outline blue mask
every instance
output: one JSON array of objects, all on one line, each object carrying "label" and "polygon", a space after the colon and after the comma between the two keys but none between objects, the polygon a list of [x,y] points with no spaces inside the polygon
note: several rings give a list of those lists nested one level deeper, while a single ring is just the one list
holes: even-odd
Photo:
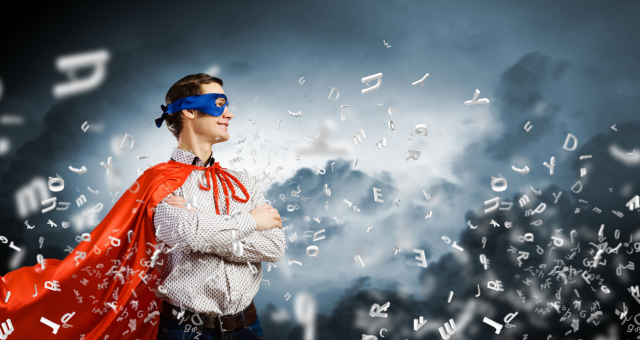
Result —
[{"label": "blue mask", "polygon": [[[225,94],[215,93],[202,94],[204,95],[191,96],[179,99],[171,103],[167,106],[161,105],[163,112],[162,117],[155,119],[157,127],[160,128],[163,122],[169,114],[182,111],[184,109],[195,109],[215,117],[221,116],[229,102]],[[219,108],[215,103],[218,98],[225,98],[225,104]]]}]

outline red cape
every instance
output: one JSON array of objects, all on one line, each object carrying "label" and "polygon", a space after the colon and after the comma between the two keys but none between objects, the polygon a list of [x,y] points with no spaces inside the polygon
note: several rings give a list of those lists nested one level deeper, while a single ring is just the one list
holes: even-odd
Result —
[{"label": "red cape", "polygon": [[[195,167],[169,160],[147,169],[121,197],[97,227],[90,234],[92,240],[80,242],[71,254],[61,261],[57,259],[46,259],[44,271],[40,264],[20,268],[0,277],[0,339],[8,334],[7,340],[30,339],[88,339],[156,339],[159,317],[157,316],[161,302],[151,290],[159,282],[158,262],[153,269],[149,266],[157,244],[153,222],[153,209],[163,198],[181,186]],[[11,294],[6,304],[5,297],[9,290]]]}]

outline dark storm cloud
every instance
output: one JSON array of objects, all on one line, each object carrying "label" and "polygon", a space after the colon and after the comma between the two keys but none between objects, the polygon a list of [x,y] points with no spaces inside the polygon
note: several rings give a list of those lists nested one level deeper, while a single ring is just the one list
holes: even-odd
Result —
[{"label": "dark storm cloud", "polygon": [[[520,187],[524,177],[514,175],[512,165],[523,169],[525,164],[515,164],[511,162],[515,159],[528,161],[533,157],[549,157],[538,162],[526,164],[530,167],[531,173],[526,175],[540,181],[546,181],[547,169],[542,167],[542,162],[548,162],[551,156],[555,156],[559,165],[555,170],[556,176],[566,180],[568,169],[564,164],[562,158],[568,152],[560,148],[567,134],[566,116],[561,116],[566,110],[561,108],[561,104],[553,102],[561,99],[550,89],[558,87],[556,83],[564,79],[573,66],[570,62],[564,59],[557,59],[539,52],[530,52],[521,57],[503,72],[496,90],[496,100],[491,102],[489,110],[495,110],[496,120],[495,126],[502,128],[501,134],[488,132],[487,136],[475,143],[470,143],[461,155],[454,160],[453,172],[458,178],[466,181],[469,187],[480,185],[486,192],[488,176],[506,175],[511,188]],[[476,199],[486,199],[478,189],[469,193]],[[532,127],[527,133],[524,128],[528,121]],[[573,135],[583,131],[572,126]],[[584,138],[584,134],[579,134],[580,138]],[[488,131],[494,131],[492,126]]]},{"label": "dark storm cloud", "polygon": [[[589,177],[581,179],[585,185],[582,192],[575,194],[567,188],[553,185],[543,188],[541,196],[530,195],[531,202],[521,209],[517,202],[522,194],[500,200],[516,202],[510,210],[484,213],[485,206],[467,212],[465,219],[471,219],[478,229],[465,229],[460,236],[461,252],[454,250],[420,270],[419,280],[424,292],[419,296],[408,295],[400,290],[382,290],[366,285],[370,278],[361,276],[350,288],[334,294],[342,294],[332,313],[317,315],[317,338],[359,338],[362,333],[376,335],[381,328],[387,328],[386,339],[404,339],[410,334],[427,339],[440,339],[437,328],[452,317],[458,328],[455,336],[459,339],[521,339],[524,334],[533,339],[566,337],[589,338],[599,335],[627,337],[626,326],[632,322],[628,318],[624,327],[614,311],[626,304],[632,317],[635,303],[628,291],[629,286],[637,283],[635,272],[624,268],[616,275],[616,268],[638,260],[638,254],[628,237],[637,231],[638,211],[629,212],[624,205],[637,193],[640,182],[637,172],[640,165],[626,166],[609,154],[608,147],[612,144],[627,146],[640,145],[639,123],[625,123],[616,131],[595,136],[576,151],[577,155],[591,154],[590,176],[609,180],[588,181]],[[270,318],[277,308],[271,304],[263,315],[265,332],[281,339],[293,339],[302,335],[302,327],[291,322],[282,326]],[[485,316],[501,324],[507,313],[519,313],[511,322],[516,328],[503,328],[498,336],[492,327],[482,322]],[[597,268],[584,267],[583,261],[593,261],[597,244],[605,241],[610,253],[605,252]],[[387,319],[372,318],[367,314],[374,302],[380,305],[391,301]],[[428,321],[425,331],[413,332],[412,319],[424,316]],[[543,214],[525,217],[524,210],[537,207],[542,202],[548,206]],[[555,266],[577,271],[567,275],[567,284],[563,283],[562,277],[551,273]],[[500,292],[487,289],[487,282],[501,280],[504,291]],[[517,258],[521,254],[509,252],[511,245],[519,251],[530,252],[519,267]],[[581,275],[584,269],[596,276],[589,286]],[[489,269],[485,271],[479,259],[482,253],[490,260]],[[534,234],[534,242],[523,242],[518,239],[526,233]],[[586,166],[576,155],[572,164],[575,168]],[[597,311],[604,313],[587,325],[586,320]],[[573,333],[571,323],[574,319],[579,320],[579,330]],[[563,239],[562,247],[555,246],[552,236]],[[598,240],[598,230],[604,224],[604,240]],[[560,313],[547,304],[560,301]],[[446,303],[449,290],[455,293],[451,303]],[[564,192],[556,205],[553,193]],[[624,212],[624,218],[617,217],[611,210]],[[544,221],[539,227],[530,223],[539,219]],[[493,220],[502,225],[496,228],[489,223]],[[513,227],[506,229],[505,221],[513,222]],[[620,230],[620,239],[615,238],[615,230]],[[612,251],[618,244],[622,244],[618,252]],[[606,286],[610,293],[603,293],[602,285]],[[480,297],[476,297],[478,284],[481,291]],[[600,208],[602,213],[593,212],[594,207]],[[520,301],[518,289],[525,300]],[[540,287],[550,282],[548,289]],[[613,193],[608,190],[608,186],[614,187]],[[487,240],[483,249],[482,237]],[[574,301],[581,301],[579,309]],[[577,199],[587,200],[587,205]],[[575,207],[582,209],[575,214]]]},{"label": "dark storm cloud", "polygon": [[[453,205],[458,196],[464,193],[464,189],[457,185],[445,179],[441,178],[435,178],[431,180],[435,183],[430,186],[428,190],[425,191],[430,195],[429,202],[434,203],[445,205]],[[415,194],[422,194],[423,197],[425,195],[418,187]]]},{"label": "dark storm cloud", "polygon": [[5,173],[11,164],[10,160],[15,158],[17,155],[17,146],[21,146],[30,140],[34,134],[40,134],[43,128],[41,120],[30,116],[23,111],[21,115],[17,113],[11,114],[6,113],[1,116],[19,116],[23,118],[23,123],[18,125],[0,125],[0,136],[10,139],[10,147],[8,153],[0,156],[0,174]]},{"label": "dark storm cloud", "polygon": [[[634,163],[627,165],[624,161],[624,157],[630,160],[638,158],[637,154],[640,150],[640,140],[638,132],[640,127],[640,122],[628,122],[616,125],[618,132],[610,129],[605,133],[599,133],[586,142],[580,149],[580,155],[592,155],[591,159],[574,162],[571,166],[574,173],[579,173],[581,168],[586,168],[594,175],[579,180],[584,184],[584,188],[580,195],[594,197],[588,203],[601,207],[603,211],[626,210],[615,200],[611,200],[609,196],[625,197],[632,193],[638,194],[637,174],[640,169],[640,163]],[[623,151],[623,159],[615,157],[610,149],[612,145]],[[635,149],[634,156],[629,155]],[[608,189],[612,187],[613,193]]]},{"label": "dark storm cloud", "polygon": [[[287,234],[297,233],[296,247],[290,247],[287,251],[287,255],[294,259],[306,257],[306,247],[312,238],[303,238],[302,234],[307,230],[317,231],[321,229],[325,229],[324,235],[328,241],[341,236],[345,229],[351,229],[357,226],[363,228],[362,223],[357,214],[365,214],[369,217],[380,212],[371,198],[368,188],[377,187],[390,195],[396,192],[391,175],[385,171],[373,178],[361,171],[352,168],[352,163],[341,159],[328,161],[324,166],[325,174],[314,174],[313,170],[308,168],[300,168],[281,186],[273,184],[265,194],[265,198],[269,199],[274,198],[271,203],[287,220],[283,222],[283,226],[291,225],[292,229]],[[287,205],[297,205],[299,209],[292,211],[287,210]],[[327,196],[324,190],[325,183],[331,191],[331,195]],[[296,191],[300,188],[299,197],[293,197],[291,192]],[[351,208],[342,200],[346,198],[353,203]],[[362,212],[350,211],[356,205]],[[383,223],[380,225],[392,225],[392,219],[388,218],[389,223]],[[319,225],[315,220],[315,216],[322,221]],[[297,247],[297,243],[304,243],[304,247]],[[329,205],[328,211],[324,208],[327,201]],[[387,209],[392,209],[396,206],[387,205]],[[305,216],[309,217],[310,221],[303,221]],[[332,217],[338,217],[338,224]],[[333,172],[330,166],[334,161]],[[284,201],[279,197],[284,194]],[[306,197],[305,202],[300,197]]]},{"label": "dark storm cloud", "polygon": [[[498,91],[498,97],[496,105],[499,111],[498,119],[505,127],[505,133],[495,141],[487,144],[487,152],[493,159],[505,160],[519,150],[511,147],[516,144],[522,147],[537,140],[550,131],[561,108],[559,105],[547,102],[543,93],[549,82],[558,80],[569,66],[569,62],[563,60],[555,61],[550,57],[538,52],[533,52],[523,56],[511,67],[503,73]],[[523,137],[522,131],[528,120],[536,128],[531,130]]]},{"label": "dark storm cloud", "polygon": [[[324,214],[324,203],[329,200],[329,205],[334,212],[336,207],[349,207],[342,199],[346,199],[354,205],[359,207],[362,212],[372,211],[380,205],[372,199],[373,187],[379,188],[383,194],[392,197],[397,193],[392,175],[384,170],[374,178],[357,169],[353,169],[352,163],[342,159],[330,160],[323,166],[325,174],[314,174],[313,170],[308,168],[299,169],[290,179],[281,186],[273,185],[265,195],[269,199],[275,194],[275,200],[271,203],[278,204],[277,208],[282,209],[283,215],[299,218],[308,215],[314,217],[321,213]],[[299,184],[301,192],[300,196],[308,197],[307,204],[300,199],[291,196],[292,191],[296,191]],[[298,204],[301,209],[285,213],[287,204]],[[332,195],[327,196],[323,189],[326,183]],[[280,193],[285,195],[285,202],[279,198]],[[332,172],[331,165],[335,161]],[[297,182],[289,185],[290,182]]]},{"label": "dark storm cloud", "polygon": [[[284,226],[291,225],[292,229],[286,235],[296,232],[298,239],[303,241],[305,248],[296,247],[286,254],[292,258],[306,257],[305,250],[306,246],[311,244],[310,239],[301,238],[306,229],[316,231],[325,229],[326,240],[333,240],[337,237],[343,238],[353,234],[345,234],[346,230],[359,230],[366,235],[367,227],[373,226],[375,231],[371,234],[382,238],[371,242],[377,244],[387,238],[400,241],[401,234],[396,230],[405,230],[413,235],[415,248],[424,249],[427,260],[435,253],[430,247],[436,240],[425,238],[436,230],[447,230],[446,222],[450,216],[438,213],[430,220],[425,219],[425,215],[429,210],[444,211],[455,202],[457,195],[462,194],[463,190],[445,179],[434,178],[427,190],[431,198],[427,201],[421,188],[417,185],[406,192],[400,192],[396,186],[397,179],[385,171],[370,175],[353,167],[352,162],[341,159],[327,161],[323,168],[327,169],[324,175],[313,173],[312,169],[301,168],[281,185],[272,185],[265,195],[267,199],[273,198],[272,204],[287,220],[283,222]],[[370,248],[370,245],[365,246],[364,239],[358,239],[346,243],[347,249],[341,249],[340,253],[346,253],[349,249]],[[404,249],[394,259],[405,261],[414,257],[409,249]],[[380,189],[382,203],[374,202],[373,187]],[[393,202],[396,197],[417,197],[417,200],[409,199],[401,201],[397,207]],[[287,212],[288,205],[297,205],[299,209]],[[299,198],[290,196],[300,186]],[[331,191],[331,195],[327,196],[324,190],[325,183]],[[419,227],[430,222],[435,226],[428,228]],[[345,198],[352,203],[351,207],[343,201]],[[315,216],[322,221],[319,225],[315,220]],[[361,212],[353,211],[356,205]],[[303,221],[304,216],[309,217],[309,221]],[[330,165],[335,162],[332,172]],[[284,195],[285,200],[280,199],[280,195]],[[328,209],[323,208],[328,201]],[[306,196],[306,202],[300,199]],[[390,246],[387,240],[384,246]],[[337,217],[338,223],[332,218]],[[393,251],[393,246],[388,251]]]}]

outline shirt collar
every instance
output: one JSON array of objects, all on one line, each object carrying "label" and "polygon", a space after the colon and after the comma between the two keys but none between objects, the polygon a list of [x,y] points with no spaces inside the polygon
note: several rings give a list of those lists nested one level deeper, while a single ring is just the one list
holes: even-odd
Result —
[{"label": "shirt collar", "polygon": [[174,146],[171,156],[171,160],[182,163],[204,167],[212,166],[215,162],[213,155],[210,157],[209,162],[205,165],[201,159],[197,156],[191,152],[184,150]]}]

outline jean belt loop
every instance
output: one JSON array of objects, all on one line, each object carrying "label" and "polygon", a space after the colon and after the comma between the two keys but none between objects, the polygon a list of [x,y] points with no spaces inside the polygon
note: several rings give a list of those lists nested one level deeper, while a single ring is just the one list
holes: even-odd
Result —
[{"label": "jean belt loop", "polygon": [[244,311],[242,311],[240,312],[242,316],[243,328],[247,328],[245,317]]}]

